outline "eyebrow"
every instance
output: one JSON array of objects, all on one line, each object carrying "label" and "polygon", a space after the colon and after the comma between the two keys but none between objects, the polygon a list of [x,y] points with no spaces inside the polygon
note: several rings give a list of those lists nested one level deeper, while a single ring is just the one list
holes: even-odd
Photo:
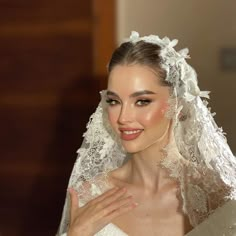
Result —
[{"label": "eyebrow", "polygon": [[[140,90],[142,91],[138,91],[131,94],[130,97],[137,97],[143,95],[152,94],[150,95],[156,94],[155,92],[148,90]],[[108,90],[107,93],[107,95],[118,97],[119,97],[115,92],[111,91]]]}]

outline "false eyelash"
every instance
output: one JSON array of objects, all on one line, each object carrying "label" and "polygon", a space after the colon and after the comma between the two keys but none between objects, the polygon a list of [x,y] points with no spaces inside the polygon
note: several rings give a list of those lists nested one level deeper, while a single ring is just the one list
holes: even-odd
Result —
[{"label": "false eyelash", "polygon": [[144,106],[149,104],[153,101],[149,99],[140,99],[138,100],[137,100],[136,104],[139,102],[143,103],[142,104],[138,106]]},{"label": "false eyelash", "polygon": [[111,99],[107,98],[109,99],[106,99],[106,103],[110,104],[110,103],[115,100]]},{"label": "false eyelash", "polygon": [[[107,100],[106,98],[106,103],[112,106],[112,105],[116,105],[118,102],[118,101],[114,99],[108,98]],[[111,104],[114,102],[116,104]]]}]

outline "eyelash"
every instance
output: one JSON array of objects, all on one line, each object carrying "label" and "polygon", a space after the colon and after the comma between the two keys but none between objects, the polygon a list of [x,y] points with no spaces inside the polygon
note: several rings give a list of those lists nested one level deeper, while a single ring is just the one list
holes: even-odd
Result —
[{"label": "eyelash", "polygon": [[[149,99],[141,99],[137,100],[136,104],[139,106],[145,106],[149,105],[152,101]],[[142,104],[137,104],[140,103]]]},{"label": "eyelash", "polygon": [[[138,100],[137,100],[135,104],[140,107],[149,105],[152,101],[149,99],[140,99]],[[112,99],[110,99],[110,98],[106,100],[106,103],[110,106],[114,106],[120,103],[118,100]]]},{"label": "eyelash", "polygon": [[110,98],[106,100],[106,102],[109,106],[113,106],[118,104],[120,102],[118,100],[112,99],[111,100]]}]

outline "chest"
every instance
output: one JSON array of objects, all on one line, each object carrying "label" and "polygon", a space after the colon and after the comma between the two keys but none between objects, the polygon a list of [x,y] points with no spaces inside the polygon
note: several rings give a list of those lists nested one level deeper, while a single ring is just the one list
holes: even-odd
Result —
[{"label": "chest", "polygon": [[188,220],[186,216],[182,213],[181,208],[181,202],[177,197],[175,193],[171,193],[164,196],[159,195],[154,198],[145,198],[137,195],[135,200],[139,203],[137,207],[131,211],[115,219],[112,223],[116,225],[130,236],[134,235],[137,236],[149,235],[150,236],[166,235],[171,236],[183,236],[187,230],[188,225]]}]

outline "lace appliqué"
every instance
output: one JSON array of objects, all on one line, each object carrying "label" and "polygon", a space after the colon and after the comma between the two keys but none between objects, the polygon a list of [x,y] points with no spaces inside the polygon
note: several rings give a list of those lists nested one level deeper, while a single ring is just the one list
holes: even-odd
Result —
[{"label": "lace appliqu\u00e9", "polygon": [[[179,121],[179,112],[173,120],[173,131],[168,146],[164,149],[168,156],[162,162],[163,167],[167,168],[171,176],[179,181],[180,185],[181,195],[183,204],[182,209],[189,217],[190,222],[194,227],[205,219],[218,207],[230,199],[236,199],[235,189],[236,185],[235,171],[236,165],[235,158],[228,147],[225,143],[225,138],[213,120],[210,112],[206,106],[202,106],[200,98],[194,100],[194,105],[185,110],[180,111],[187,117],[183,121]],[[208,142],[203,141],[208,140]]]},{"label": "lace appliqu\u00e9", "polygon": [[[208,97],[208,92],[203,92],[198,88],[196,71],[184,60],[188,57],[188,50],[184,49],[178,52],[175,51],[174,47],[177,43],[177,39],[171,41],[166,37],[161,40],[158,36],[152,35],[145,37],[139,37],[138,33],[133,32],[129,41],[135,43],[142,40],[148,43],[158,44],[161,48],[160,54],[161,60],[161,65],[167,74],[166,80],[172,84],[173,90],[173,100],[170,100],[170,109],[166,116],[173,120],[172,140],[166,148],[167,157],[163,160],[162,165],[169,170],[170,176],[175,178],[179,181],[183,206],[183,212],[188,215],[192,226],[196,226],[201,222],[219,206],[230,199],[236,199],[236,160],[229,147],[222,131],[216,124],[211,113],[207,107],[206,102],[201,100],[201,97]],[[110,187],[105,178],[108,172],[120,167],[127,160],[127,156],[122,147],[119,141],[111,129],[108,122],[106,109],[103,97],[102,100],[87,126],[87,131],[84,135],[84,141],[81,147],[78,151],[78,156],[73,169],[69,183],[69,187],[73,187],[78,192],[81,203],[85,203]],[[61,224],[59,230],[59,234],[66,232],[69,221],[69,215],[70,203],[68,195],[66,199]]]}]

